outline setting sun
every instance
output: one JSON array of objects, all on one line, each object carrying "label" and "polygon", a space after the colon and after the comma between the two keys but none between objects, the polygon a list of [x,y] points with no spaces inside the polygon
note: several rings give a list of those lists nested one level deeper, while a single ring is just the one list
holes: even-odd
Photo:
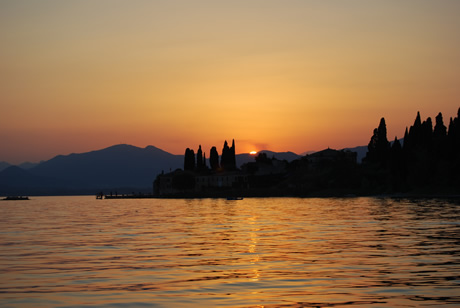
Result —
[{"label": "setting sun", "polygon": [[253,155],[257,154],[257,151],[252,151],[248,154]]}]

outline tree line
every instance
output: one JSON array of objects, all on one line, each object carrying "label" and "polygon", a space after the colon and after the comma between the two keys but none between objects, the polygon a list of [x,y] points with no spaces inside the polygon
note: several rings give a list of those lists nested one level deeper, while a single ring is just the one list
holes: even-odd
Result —
[{"label": "tree line", "polygon": [[[436,117],[434,122],[428,117],[424,122],[418,112],[413,125],[407,128],[402,139],[395,138],[390,142],[387,137],[387,130],[385,118],[381,119],[378,127],[374,129],[368,145],[368,151],[362,163],[358,164],[348,151],[327,150],[305,156],[291,162],[285,162],[286,169],[284,174],[268,174],[261,176],[257,176],[257,168],[263,165],[273,165],[276,160],[265,155],[259,155],[254,163],[250,163],[242,167],[249,175],[250,190],[247,195],[268,196],[330,196],[394,194],[433,195],[458,195],[460,191],[460,107],[456,117],[450,119],[447,127],[440,112]],[[328,151],[333,155],[329,158],[323,157],[318,157],[319,153]]]},{"label": "tree line", "polygon": [[219,171],[231,171],[237,169],[236,165],[235,142],[233,138],[231,147],[229,147],[227,141],[224,142],[224,145],[222,150],[222,154],[219,163],[219,155],[216,147],[214,145],[210,150],[210,156],[209,161],[210,167],[209,169],[206,163],[206,156],[203,152],[200,144],[196,156],[193,149],[186,148],[184,158],[184,170],[187,171],[203,172],[211,170],[216,172]]},{"label": "tree line", "polygon": [[[395,137],[393,141],[388,140],[385,118],[381,118],[379,125],[374,130],[369,142],[366,156],[361,164],[356,163],[356,154],[345,150],[340,151],[329,149],[305,156],[290,162],[270,158],[264,153],[260,153],[253,162],[243,165],[241,171],[248,179],[249,187],[236,191],[242,196],[329,196],[395,194],[404,193],[419,195],[429,194],[434,195],[460,194],[460,109],[459,107],[456,117],[450,119],[446,126],[441,112],[436,116],[434,121],[429,117],[423,121],[418,111],[414,123],[405,129],[404,138],[399,139]],[[200,145],[196,154],[192,149],[186,148],[184,160],[184,171],[173,175],[173,187],[193,189],[196,175],[212,174],[216,172],[236,170],[235,145],[234,139],[230,148],[225,140],[220,159],[216,147],[211,147],[208,168],[205,154]],[[206,190],[203,195],[211,192]]]},{"label": "tree line", "polygon": [[381,118],[379,126],[375,129],[368,145],[368,151],[363,163],[363,167],[370,172],[382,172],[378,184],[386,186],[391,191],[405,191],[420,188],[434,188],[438,190],[444,187],[453,187],[458,184],[460,169],[460,107],[455,118],[450,118],[448,128],[444,123],[442,112],[436,116],[434,126],[431,117],[422,122],[420,112],[418,112],[413,125],[406,129],[402,143],[396,137],[392,143],[388,142],[385,118]]}]

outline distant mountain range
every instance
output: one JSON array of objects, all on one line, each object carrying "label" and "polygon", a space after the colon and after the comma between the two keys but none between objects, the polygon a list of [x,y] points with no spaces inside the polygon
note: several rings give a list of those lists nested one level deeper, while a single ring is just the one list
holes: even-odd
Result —
[{"label": "distant mountain range", "polygon": [[[29,169],[34,167],[38,165],[40,163],[38,163],[25,162],[18,165],[17,166],[23,169]],[[13,165],[9,164],[11,163],[6,162],[0,161],[0,171],[1,171]]]},{"label": "distant mountain range", "polygon": [[10,164],[6,162],[0,161],[0,171],[1,171],[11,166]]},{"label": "distant mountain range", "polygon": [[238,154],[236,155],[236,159],[237,167],[241,167],[243,164],[254,161],[256,155],[257,155],[260,153],[265,153],[270,158],[274,157],[279,160],[285,160],[289,162],[290,162],[303,156],[296,154],[292,152],[274,152],[266,150],[261,150],[263,151],[260,151],[255,155],[253,155],[246,153],[242,154]]},{"label": "distant mountain range", "polygon": [[27,170],[14,166],[7,167],[0,174],[0,195],[11,194],[61,194],[84,193],[94,193],[99,190],[136,188],[151,191],[153,181],[157,175],[163,171],[168,172],[182,166],[184,156],[171,154],[152,146],[141,148],[125,144],[121,144],[100,150],[80,154],[60,155],[39,164]]},{"label": "distant mountain range", "polygon": [[[142,148],[124,144],[120,144],[99,150],[80,154],[60,155],[38,164],[27,163],[15,166],[0,161],[0,195],[44,195],[67,194],[94,194],[99,191],[124,193],[139,192],[151,192],[153,181],[157,175],[164,171],[166,173],[183,167],[183,155],[174,155],[153,146]],[[261,151],[269,157],[274,157],[280,160],[294,161],[302,156],[291,152],[281,152]],[[237,154],[236,159],[238,167],[248,162],[254,161],[255,156],[248,154]],[[358,160],[362,156],[363,148],[367,151],[367,147],[350,148],[358,153]]]}]

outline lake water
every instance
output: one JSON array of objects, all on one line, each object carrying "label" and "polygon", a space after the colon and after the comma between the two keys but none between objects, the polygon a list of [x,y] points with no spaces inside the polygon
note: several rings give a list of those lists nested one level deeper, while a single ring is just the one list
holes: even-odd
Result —
[{"label": "lake water", "polygon": [[30,201],[0,201],[0,307],[74,307],[83,306],[114,307],[338,307],[346,306],[379,307],[460,306],[460,204],[458,200],[427,199],[345,198],[304,199],[296,198],[251,198],[235,201],[219,199],[173,200],[151,199],[97,200],[93,197],[32,197]]}]

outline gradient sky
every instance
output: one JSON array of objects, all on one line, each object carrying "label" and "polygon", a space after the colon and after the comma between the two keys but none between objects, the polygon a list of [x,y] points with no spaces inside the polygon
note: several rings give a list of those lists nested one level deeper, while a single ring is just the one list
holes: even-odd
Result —
[{"label": "gradient sky", "polygon": [[386,119],[389,139],[403,136],[405,127],[412,124],[418,110],[424,119],[442,111],[446,125],[460,105],[460,0],[355,1],[174,1],[102,0],[94,1],[0,0],[0,160],[12,163],[46,160],[59,154],[80,153],[122,143],[143,147],[153,145],[174,154],[183,154],[186,147],[197,148],[200,143],[207,154],[214,144],[220,153],[224,140],[235,139],[237,153],[264,149],[296,152],[367,145],[382,116]]}]

